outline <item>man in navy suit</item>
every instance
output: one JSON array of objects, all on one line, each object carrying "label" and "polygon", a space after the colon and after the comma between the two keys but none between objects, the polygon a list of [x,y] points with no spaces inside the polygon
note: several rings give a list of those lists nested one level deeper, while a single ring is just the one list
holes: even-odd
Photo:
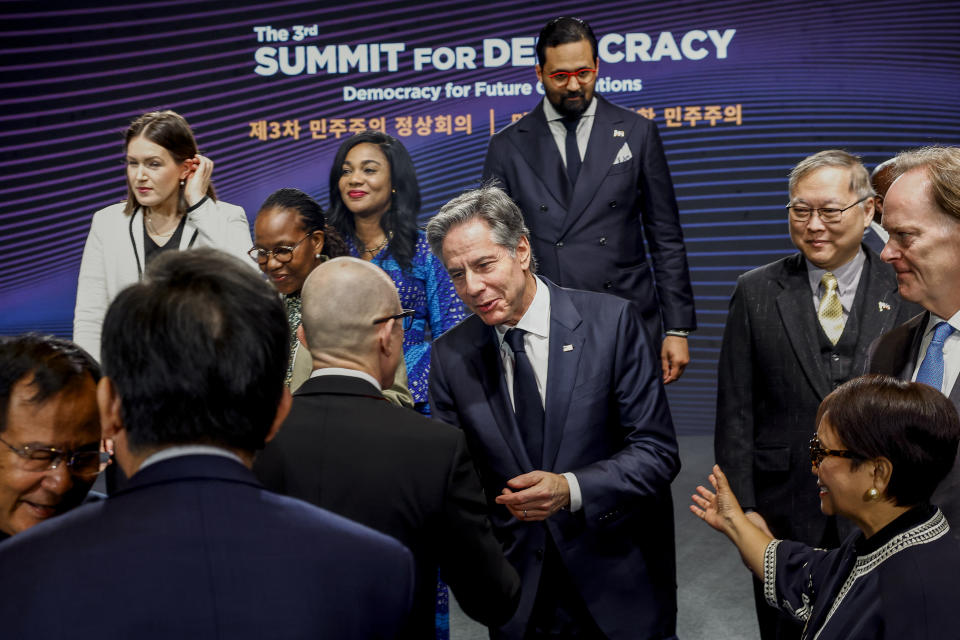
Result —
[{"label": "man in navy suit", "polygon": [[522,577],[521,605],[511,621],[491,635],[496,638],[674,638],[676,607],[673,525],[669,486],[679,469],[677,444],[661,380],[659,362],[634,304],[616,296],[560,288],[533,274],[530,242],[520,209],[501,189],[487,187],[463,194],[446,204],[426,227],[431,250],[442,259],[462,300],[475,313],[440,338],[433,345],[430,392],[435,417],[463,428],[487,495],[491,521],[508,557]]},{"label": "man in navy suit", "polygon": [[[531,231],[530,240],[541,273],[562,286],[611,293],[634,301],[661,356],[663,379],[666,384],[679,378],[690,359],[686,335],[696,327],[693,296],[676,199],[663,148],[655,124],[634,112],[614,105],[593,93],[599,66],[596,37],[586,21],[563,17],[552,20],[541,31],[537,45],[537,77],[543,85],[545,99],[527,115],[491,138],[483,173],[485,180],[492,179],[517,202]],[[660,348],[662,330],[667,332]]]},{"label": "man in navy suit", "polygon": [[289,347],[286,314],[275,292],[241,261],[211,249],[166,253],[152,263],[144,280],[122,291],[110,306],[103,326],[102,377],[96,390],[103,433],[115,442],[116,461],[131,479],[110,498],[37,525],[0,546],[0,605],[5,637],[225,638],[393,638],[401,631],[413,598],[413,557],[399,542],[311,505],[267,492],[249,471],[254,452],[274,435],[290,408],[290,396],[283,385]]}]

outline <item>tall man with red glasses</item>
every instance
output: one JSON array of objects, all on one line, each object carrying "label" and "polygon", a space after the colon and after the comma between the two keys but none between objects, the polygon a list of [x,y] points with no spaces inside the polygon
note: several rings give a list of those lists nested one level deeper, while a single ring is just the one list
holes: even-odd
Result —
[{"label": "tall man with red glasses", "polygon": [[660,139],[654,122],[612,104],[594,93],[599,63],[596,38],[588,24],[580,19],[563,17],[551,20],[541,31],[537,45],[537,77],[543,85],[545,99],[527,115],[492,138],[484,165],[484,180],[492,179],[515,200],[523,213],[540,273],[560,286],[615,294],[637,303],[649,334],[657,345],[666,329],[660,352],[664,383],[678,380],[690,358],[686,335],[696,327],[692,289],[674,189]]}]

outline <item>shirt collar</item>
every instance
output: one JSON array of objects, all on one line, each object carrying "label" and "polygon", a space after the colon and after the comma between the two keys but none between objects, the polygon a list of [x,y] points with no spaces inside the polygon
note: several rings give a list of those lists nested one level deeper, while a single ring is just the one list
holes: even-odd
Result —
[{"label": "shirt collar", "polygon": [[241,458],[230,450],[216,446],[195,444],[181,445],[166,447],[152,454],[142,461],[138,469],[138,472],[150,465],[172,458],[190,455],[215,455],[231,459],[241,464],[245,464]]},{"label": "shirt collar", "polygon": [[501,347],[508,329],[516,328],[543,338],[549,338],[550,316],[550,293],[548,287],[534,274],[536,289],[534,297],[530,305],[515,327],[504,325],[495,325],[498,341]]},{"label": "shirt collar", "polygon": [[[558,111],[545,96],[543,99],[543,108],[546,119],[549,122],[562,119],[566,117]],[[594,116],[597,108],[597,100],[595,95],[585,110],[581,115],[581,118]]]},{"label": "shirt collar", "polygon": [[[856,288],[866,256],[861,245],[855,257],[847,263],[830,272],[837,278],[838,286],[837,294],[842,296],[848,291]],[[821,280],[827,270],[818,267],[805,258],[809,281],[814,294],[818,294]]]},{"label": "shirt collar", "polygon": [[960,311],[959,311],[948,319],[942,318],[931,312],[924,336],[925,335],[933,331],[935,326],[939,323],[945,321],[954,328],[954,333],[950,335],[957,335],[960,330]]},{"label": "shirt collar", "polygon": [[381,385],[373,376],[366,372],[357,370],[337,367],[327,367],[313,370],[310,377],[313,378],[324,376],[342,376],[358,378],[366,381],[373,385],[378,391],[382,391]]}]

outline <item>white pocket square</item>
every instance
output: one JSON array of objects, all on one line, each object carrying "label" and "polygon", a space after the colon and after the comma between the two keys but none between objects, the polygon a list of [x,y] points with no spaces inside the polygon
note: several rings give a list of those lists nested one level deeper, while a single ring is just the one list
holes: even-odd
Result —
[{"label": "white pocket square", "polygon": [[632,158],[632,153],[628,144],[625,142],[619,151],[613,163],[615,165],[628,161]]}]

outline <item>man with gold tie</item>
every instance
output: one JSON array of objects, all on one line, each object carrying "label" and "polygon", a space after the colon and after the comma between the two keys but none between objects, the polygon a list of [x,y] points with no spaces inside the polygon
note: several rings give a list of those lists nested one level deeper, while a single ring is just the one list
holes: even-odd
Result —
[{"label": "man with gold tie", "polygon": [[[808,442],[815,431],[815,414],[822,399],[841,383],[864,372],[870,343],[917,312],[916,306],[900,300],[895,273],[861,240],[873,217],[876,196],[861,160],[842,150],[826,150],[803,159],[790,173],[787,210],[790,238],[800,252],[741,275],[732,297],[719,360],[715,455],[750,518],[776,538],[798,540],[815,547],[837,547],[849,525],[821,514],[816,477],[810,473]],[[792,618],[766,605],[760,590],[755,590],[762,639],[800,638],[801,629]]]}]

